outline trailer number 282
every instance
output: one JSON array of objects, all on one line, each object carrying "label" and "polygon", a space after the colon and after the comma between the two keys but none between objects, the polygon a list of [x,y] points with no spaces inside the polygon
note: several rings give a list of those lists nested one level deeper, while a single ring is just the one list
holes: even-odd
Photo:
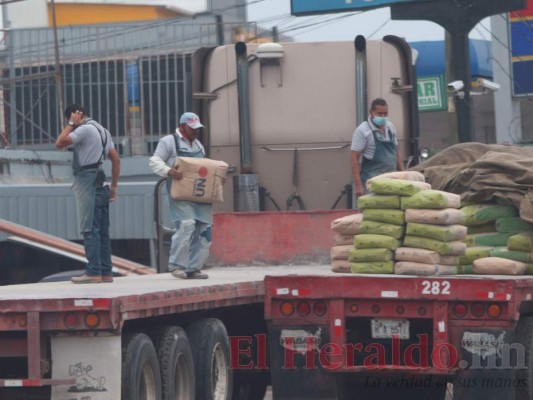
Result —
[{"label": "trailer number 282", "polygon": [[451,285],[449,281],[426,281],[428,280],[422,282],[422,294],[427,295],[451,295],[450,291]]}]

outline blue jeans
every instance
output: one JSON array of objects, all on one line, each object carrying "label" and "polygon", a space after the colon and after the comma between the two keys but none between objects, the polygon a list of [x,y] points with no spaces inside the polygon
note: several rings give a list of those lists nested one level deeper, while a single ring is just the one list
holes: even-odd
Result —
[{"label": "blue jeans", "polygon": [[110,190],[108,186],[96,188],[94,212],[91,231],[83,233],[84,239],[84,247],[88,263],[86,267],[86,274],[93,276],[112,276],[111,247],[109,232],[110,221],[109,216],[109,206]]},{"label": "blue jeans", "polygon": [[169,259],[169,270],[180,269],[189,272],[200,271],[204,265],[208,258],[212,239],[212,225],[192,219],[188,219],[176,222],[176,231],[172,237],[172,240]]}]

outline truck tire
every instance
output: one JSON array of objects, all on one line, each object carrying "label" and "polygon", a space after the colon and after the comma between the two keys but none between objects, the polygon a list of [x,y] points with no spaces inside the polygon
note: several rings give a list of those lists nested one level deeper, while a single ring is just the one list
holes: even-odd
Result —
[{"label": "truck tire", "polygon": [[533,376],[532,378],[533,356],[532,349],[533,343],[533,317],[521,317],[517,325],[516,332],[516,341],[524,346],[526,369],[516,368],[516,392],[515,396],[516,400],[529,400],[533,398]]},{"label": "truck tire", "polygon": [[159,365],[156,352],[152,342],[146,334],[142,333],[133,333],[123,337],[122,344],[122,398],[130,400],[161,400],[161,379]]},{"label": "truck tire", "polygon": [[150,333],[158,356],[161,375],[162,389],[162,400],[195,400],[195,390],[194,367],[193,357],[190,344],[186,333],[181,327],[175,326],[166,326],[156,328]]},{"label": "truck tire", "polygon": [[187,332],[193,351],[195,371],[196,391],[196,400],[232,400],[233,372],[229,367],[230,359],[230,353],[229,340],[226,329],[221,320],[210,318],[193,322],[187,328]]}]

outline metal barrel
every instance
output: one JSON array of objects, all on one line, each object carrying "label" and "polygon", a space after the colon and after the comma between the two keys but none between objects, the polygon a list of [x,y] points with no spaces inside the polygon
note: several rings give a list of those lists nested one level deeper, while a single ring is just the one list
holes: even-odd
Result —
[{"label": "metal barrel", "polygon": [[234,211],[238,212],[243,211],[260,211],[259,198],[259,183],[257,174],[242,174],[238,175],[234,175],[233,178]]}]

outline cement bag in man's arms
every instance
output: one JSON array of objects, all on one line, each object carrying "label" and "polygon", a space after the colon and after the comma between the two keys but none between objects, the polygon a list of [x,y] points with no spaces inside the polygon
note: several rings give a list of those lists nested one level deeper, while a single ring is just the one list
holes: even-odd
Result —
[{"label": "cement bag in man's arms", "polygon": [[225,177],[228,169],[228,164],[222,161],[214,160],[205,158],[183,157],[178,157],[174,167],[183,174],[183,179],[172,181],[171,192],[171,197],[176,200],[183,200],[202,203],[218,203],[223,202],[223,188],[222,181]]}]

